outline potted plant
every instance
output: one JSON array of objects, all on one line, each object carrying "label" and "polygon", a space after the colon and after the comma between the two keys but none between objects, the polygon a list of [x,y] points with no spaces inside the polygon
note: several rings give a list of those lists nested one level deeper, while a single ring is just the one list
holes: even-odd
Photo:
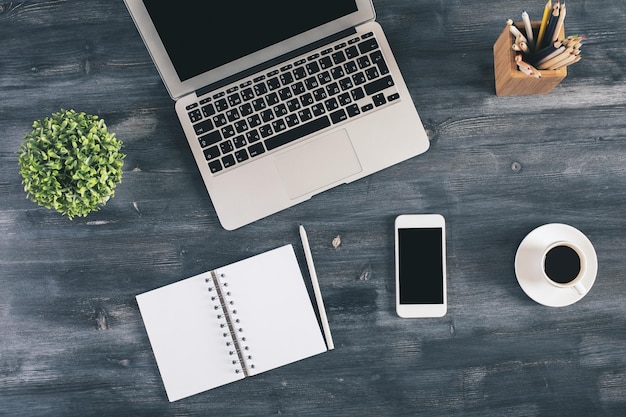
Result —
[{"label": "potted plant", "polygon": [[114,193],[115,187],[121,182],[124,154],[120,152],[122,142],[109,132],[103,120],[97,116],[79,113],[74,110],[62,110],[33,123],[33,131],[26,134],[19,150],[20,175],[24,178],[22,182],[28,198],[42,206],[54,209],[70,219],[76,216],[85,216],[103,206]]}]

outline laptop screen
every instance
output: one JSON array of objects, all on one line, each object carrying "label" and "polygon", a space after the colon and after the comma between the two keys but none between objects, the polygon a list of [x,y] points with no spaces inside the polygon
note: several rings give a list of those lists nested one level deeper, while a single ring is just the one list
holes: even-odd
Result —
[{"label": "laptop screen", "polygon": [[165,47],[176,72],[182,82],[269,46],[349,14],[357,11],[356,0],[317,0],[313,2],[295,2],[291,0],[208,1],[204,0],[173,2],[167,2],[160,0],[143,0],[144,4]]}]

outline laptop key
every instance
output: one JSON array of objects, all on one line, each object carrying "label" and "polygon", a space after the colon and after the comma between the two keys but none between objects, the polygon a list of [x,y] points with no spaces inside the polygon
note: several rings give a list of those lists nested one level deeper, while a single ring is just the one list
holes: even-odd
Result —
[{"label": "laptop key", "polygon": [[202,112],[204,116],[205,117],[209,117],[215,114],[215,109],[213,105],[213,104],[210,103],[202,107]]},{"label": "laptop key", "polygon": [[248,101],[254,98],[255,97],[254,92],[252,89],[253,88],[247,88],[241,91],[241,95],[244,101]]},{"label": "laptop key", "polygon": [[313,106],[310,108],[314,116],[320,116],[320,115],[325,113],[325,109],[323,105],[321,103],[313,105]]},{"label": "laptop key", "polygon": [[193,126],[195,131],[196,135],[200,135],[206,133],[210,131],[214,128],[213,124],[210,119],[205,120],[205,121],[198,123]]},{"label": "laptop key", "polygon": [[373,37],[372,37],[358,44],[358,47],[361,53],[364,54],[368,53],[376,49],[378,49],[378,44],[375,38]]},{"label": "laptop key", "polygon": [[369,68],[365,71],[366,77],[368,80],[372,80],[378,78],[380,75],[378,71],[377,67],[373,67]]},{"label": "laptop key", "polygon": [[279,119],[272,122],[272,126],[275,133],[277,133],[283,131],[287,128],[287,126],[284,119]]},{"label": "laptop key", "polygon": [[288,72],[287,72],[280,75],[280,79],[282,86],[287,85],[293,82],[294,80],[293,76]]},{"label": "laptop key", "polygon": [[347,116],[346,112],[342,109],[338,109],[340,110],[335,111],[330,114],[330,116],[334,124],[338,123],[347,119]]},{"label": "laptop key", "polygon": [[389,75],[382,78],[376,80],[364,85],[365,92],[369,95],[372,95],[376,93],[394,85],[393,78]]},{"label": "laptop key", "polygon": [[356,101],[366,96],[363,89],[362,88],[361,86],[351,90],[352,99]]},{"label": "laptop key", "polygon": [[228,101],[231,107],[234,107],[242,103],[241,96],[240,97],[239,93],[235,92],[235,93],[228,96]]},{"label": "laptop key", "polygon": [[263,154],[265,151],[264,146],[262,142],[258,142],[248,147],[248,149],[250,157],[254,157]]},{"label": "laptop key", "polygon": [[355,74],[354,75],[353,73],[352,78],[354,85],[360,85],[366,82],[366,80],[365,75],[361,72]]},{"label": "laptop key", "polygon": [[224,114],[219,114],[215,116],[212,119],[215,125],[215,127],[220,127],[226,124],[227,122],[227,120]]},{"label": "laptop key", "polygon": [[231,154],[227,155],[222,158],[222,163],[224,167],[224,168],[228,168],[234,165],[235,165],[235,159],[233,155]]},{"label": "laptop key", "polygon": [[331,98],[323,102],[325,106],[328,111],[333,111],[337,109],[340,106],[335,98]]},{"label": "laptop key", "polygon": [[309,63],[305,66],[309,75],[311,75],[316,73],[320,71],[319,65],[315,61]]},{"label": "laptop key", "polygon": [[234,128],[233,125],[228,125],[222,128],[221,129],[221,133],[224,138],[229,138],[235,135],[236,133]]},{"label": "laptop key", "polygon": [[222,154],[226,154],[234,150],[233,145],[231,141],[229,140],[226,141],[221,143],[220,142],[220,147]]},{"label": "laptop key", "polygon": [[330,68],[333,64],[331,58],[328,56],[326,56],[319,60],[321,68],[324,69]]},{"label": "laptop key", "polygon": [[331,55],[334,63],[337,64],[339,64],[345,61],[346,61],[346,57],[342,50],[336,52]]},{"label": "laptop key", "polygon": [[206,160],[209,161],[216,158],[220,156],[220,152],[218,147],[219,146],[215,145],[203,151],[205,156]]},{"label": "laptop key", "polygon": [[293,74],[296,80],[299,80],[304,78],[307,76],[306,69],[305,71],[304,67],[297,67],[293,70]]},{"label": "laptop key", "polygon": [[279,97],[277,93],[274,92],[269,94],[265,97],[268,106],[272,106],[279,102],[280,101]]},{"label": "laptop key", "polygon": [[246,145],[247,143],[244,137],[244,135],[240,135],[233,138],[233,143],[235,147],[235,148],[239,149]]},{"label": "laptop key", "polygon": [[223,168],[220,161],[219,160],[210,161],[208,165],[211,173],[216,173],[222,170]]},{"label": "laptop key", "polygon": [[188,113],[189,118],[192,123],[194,123],[202,119],[202,117],[201,113],[199,109],[196,109]]},{"label": "laptop key", "polygon": [[273,77],[267,81],[267,84],[270,91],[280,88],[281,85],[279,80],[277,77]]},{"label": "laptop key", "polygon": [[255,111],[258,111],[263,109],[266,107],[266,103],[263,97],[260,97],[252,101],[252,105]]},{"label": "laptop key", "polygon": [[256,95],[259,96],[264,95],[268,90],[266,85],[264,82],[260,82],[260,83],[255,84],[253,88]]},{"label": "laptop key", "polygon": [[237,161],[238,162],[242,162],[248,159],[249,159],[249,157],[247,151],[244,149],[238,150],[240,151],[235,152],[235,157]]},{"label": "laptop key", "polygon": [[258,131],[255,129],[246,133],[246,138],[250,144],[257,141],[261,139],[260,138]]},{"label": "laptop key", "polygon": [[216,108],[218,112],[220,112],[224,111],[229,107],[226,98],[224,98],[217,100],[215,103],[215,108]]},{"label": "laptop key", "polygon": [[277,135],[265,140],[265,145],[267,150],[271,150],[313,133],[317,132],[331,125],[330,120],[327,116],[323,116],[323,117],[301,124],[294,128],[283,132]]},{"label": "laptop key", "polygon": [[308,121],[308,120],[312,119],[313,116],[310,109],[306,108],[298,112],[298,116],[299,116],[301,121],[304,122]]},{"label": "laptop key", "polygon": [[259,126],[262,122],[260,117],[256,114],[255,114],[248,117],[247,120],[249,127],[252,128]]},{"label": "laptop key", "polygon": [[199,138],[198,139],[201,147],[204,148],[217,143],[221,141],[222,139],[221,135],[219,131],[216,130]]},{"label": "laptop key", "polygon": [[273,134],[273,132],[271,126],[268,124],[262,126],[258,129],[261,136],[261,137],[265,138]]},{"label": "laptop key", "polygon": [[379,93],[372,96],[372,98],[373,102],[376,107],[378,107],[386,103],[386,101],[385,97],[383,93]]},{"label": "laptop key", "polygon": [[354,57],[358,56],[359,53],[356,46],[350,46],[345,50],[346,56],[350,59],[354,58]]},{"label": "laptop key", "polygon": [[346,110],[347,112],[349,117],[353,117],[361,113],[358,105],[356,104],[352,104],[348,106],[347,105]]},{"label": "laptop key", "polygon": [[249,103],[244,103],[243,105],[239,107],[239,111],[242,117],[245,117],[253,113],[253,109],[251,104]]},{"label": "laptop key", "polygon": [[381,75],[385,75],[389,73],[389,70],[380,50],[378,50],[371,53],[370,57],[374,63],[378,66],[379,71]]},{"label": "laptop key", "polygon": [[291,86],[294,95],[299,95],[305,92],[306,90],[304,84],[300,81]]}]

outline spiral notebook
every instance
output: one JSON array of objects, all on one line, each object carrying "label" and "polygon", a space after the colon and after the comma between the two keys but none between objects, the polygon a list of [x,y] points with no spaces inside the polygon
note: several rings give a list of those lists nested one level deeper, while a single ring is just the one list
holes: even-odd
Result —
[{"label": "spiral notebook", "polygon": [[174,401],[324,352],[327,348],[292,245],[286,245],[223,267],[141,294],[136,297],[169,401]]}]

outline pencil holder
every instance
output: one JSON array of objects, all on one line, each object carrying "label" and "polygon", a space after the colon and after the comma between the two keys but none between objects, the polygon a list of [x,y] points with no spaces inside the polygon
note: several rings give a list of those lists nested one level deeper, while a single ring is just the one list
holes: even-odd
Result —
[{"label": "pencil holder", "polygon": [[[536,78],[525,74],[519,70],[515,58],[516,52],[511,48],[515,40],[508,26],[506,26],[493,46],[494,58],[495,86],[497,96],[509,96],[543,94],[549,93],[555,87],[567,76],[567,70],[565,67],[554,70],[541,70],[541,78]],[[537,33],[541,22],[531,22],[533,33]],[[515,26],[519,28],[523,28],[523,22],[516,22]],[[561,28],[560,37],[562,39],[564,35],[564,28]]]}]

